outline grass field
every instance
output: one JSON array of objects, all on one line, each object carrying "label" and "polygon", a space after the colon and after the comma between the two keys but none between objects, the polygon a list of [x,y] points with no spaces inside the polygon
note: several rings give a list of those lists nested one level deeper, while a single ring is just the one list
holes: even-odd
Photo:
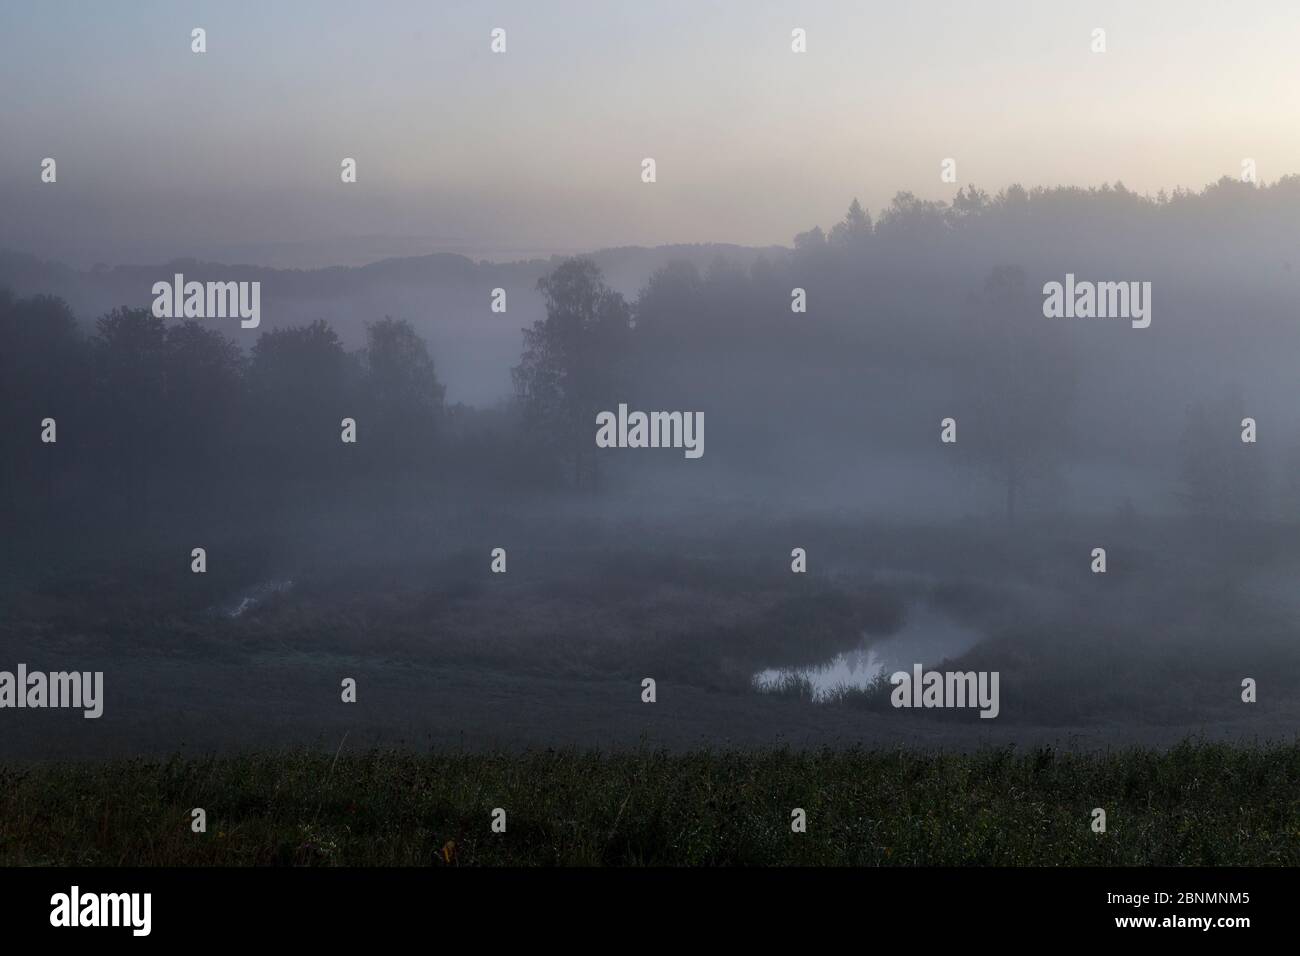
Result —
[{"label": "grass field", "polygon": [[[543,751],[512,755],[378,751],[357,755],[278,753],[217,758],[8,764],[0,767],[0,865],[363,865],[434,866],[461,865],[1191,865],[1300,864],[1300,744],[1260,747],[1186,743],[1166,751],[1130,750],[1102,755],[992,749],[969,755],[892,751],[837,750],[706,753]],[[490,820],[495,807],[506,810],[506,832],[494,834]],[[791,810],[806,810],[807,832],[792,833]],[[191,810],[206,810],[207,832],[193,833]],[[1106,833],[1092,831],[1092,810],[1106,810]]]}]

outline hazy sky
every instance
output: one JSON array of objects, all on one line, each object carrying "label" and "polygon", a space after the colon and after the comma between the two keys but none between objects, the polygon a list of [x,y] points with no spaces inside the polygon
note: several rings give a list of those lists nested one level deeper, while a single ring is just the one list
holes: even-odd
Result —
[{"label": "hazy sky", "polygon": [[[856,194],[873,214],[899,189],[946,200],[956,188],[939,180],[941,159],[956,158],[959,184],[1091,185],[1118,179],[1140,191],[1211,182],[1252,156],[1266,182],[1300,169],[1300,2],[1234,4],[1196,0],[909,2],[718,0],[579,0],[367,2],[20,2],[5,0],[0,15],[0,245],[83,264],[150,261],[184,255],[283,264],[322,264],[446,250],[500,258],[628,244],[714,241],[787,245],[797,231],[836,220]],[[359,184],[338,181],[342,157],[358,159]],[[658,162],[658,183],[642,184],[639,163],[648,155]],[[488,48],[493,27],[507,30],[508,52],[496,56]],[[190,30],[207,29],[208,53],[190,53]],[[57,159],[58,184],[40,183],[40,161]],[[790,52],[794,27],[807,30],[808,53]],[[1107,53],[1089,51],[1094,27],[1106,29]]]}]

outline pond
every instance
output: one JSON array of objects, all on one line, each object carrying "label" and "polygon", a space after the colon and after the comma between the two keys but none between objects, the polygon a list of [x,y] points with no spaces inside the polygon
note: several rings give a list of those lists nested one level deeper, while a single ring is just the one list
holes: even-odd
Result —
[{"label": "pond", "polygon": [[958,657],[976,645],[983,638],[979,631],[961,624],[942,612],[924,604],[915,604],[909,607],[902,629],[884,639],[874,639],[864,636],[855,648],[839,654],[822,664],[803,667],[766,669],[755,674],[752,682],[759,691],[776,691],[794,680],[808,680],[815,701],[824,700],[842,688],[861,690],[867,688],[882,674],[888,675],[900,670],[910,671],[915,663],[930,667],[948,659]]}]

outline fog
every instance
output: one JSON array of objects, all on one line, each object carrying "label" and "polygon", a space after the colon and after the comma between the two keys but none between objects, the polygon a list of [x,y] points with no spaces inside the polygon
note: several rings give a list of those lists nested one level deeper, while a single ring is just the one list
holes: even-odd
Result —
[{"label": "fog", "polygon": [[[1154,199],[1116,185],[1046,190],[964,188],[948,203],[901,195],[875,214],[859,206],[780,247],[677,246],[498,264],[445,255],[307,271],[188,262],[84,271],[14,253],[4,257],[3,329],[4,661],[105,673],[103,717],[15,711],[6,751],[40,755],[357,741],[458,746],[896,743],[954,747],[1048,741],[1071,747],[1289,735],[1300,663],[1292,640],[1299,420],[1285,368],[1299,344],[1292,317],[1300,178],[1262,185],[1226,180]],[[1000,707],[992,720],[967,710],[898,710],[887,677],[915,665],[1000,675]],[[157,318],[150,288],[178,271],[194,281],[259,281],[264,294],[257,328],[231,318]],[[1051,283],[1134,282],[1130,316],[1052,316]],[[634,411],[676,413],[702,423],[697,446],[636,447],[627,418]],[[600,413],[624,419],[612,442],[600,438]],[[357,681],[356,704],[339,698],[343,680]]]},{"label": "fog", "polygon": [[[727,3],[469,4],[135,4],[121,11],[58,3],[0,12],[0,87],[0,375],[0,758],[385,743],[413,747],[884,745],[1166,745],[1189,737],[1290,738],[1296,726],[1300,412],[1293,368],[1300,353],[1300,145],[1294,4],[1257,3],[1248,16],[1213,3],[1092,4],[1085,15],[1014,0],[979,6]],[[102,717],[6,702],[5,673],[103,672]],[[927,704],[911,668],[1000,678],[997,708]]]}]

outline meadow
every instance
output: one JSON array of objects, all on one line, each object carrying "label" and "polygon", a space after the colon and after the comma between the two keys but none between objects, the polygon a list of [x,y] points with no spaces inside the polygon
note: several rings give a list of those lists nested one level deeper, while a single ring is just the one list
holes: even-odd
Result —
[{"label": "meadow", "polygon": [[[968,754],[864,749],[703,752],[543,750],[516,754],[374,751],[354,755],[305,752],[272,752],[225,757],[7,764],[0,767],[0,865],[181,866],[524,866],[834,865],[879,866],[970,865],[1297,865],[1300,857],[1300,745],[1241,746],[1188,742],[1163,751],[1133,749],[1097,754],[999,748]],[[806,811],[806,833],[792,832],[793,809]],[[1106,832],[1093,832],[1093,810],[1106,810]],[[193,809],[206,811],[206,832],[193,832]],[[505,809],[505,832],[492,832],[492,812]]]}]

